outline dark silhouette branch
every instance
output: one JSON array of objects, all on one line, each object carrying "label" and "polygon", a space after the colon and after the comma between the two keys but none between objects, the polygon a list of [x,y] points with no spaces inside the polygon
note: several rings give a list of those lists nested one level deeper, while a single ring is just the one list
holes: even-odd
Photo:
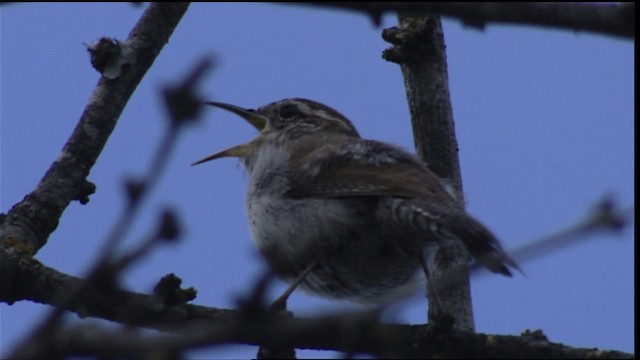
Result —
[{"label": "dark silhouette branch", "polygon": [[478,334],[458,334],[443,340],[425,326],[372,324],[349,339],[334,336],[335,332],[353,331],[366,324],[366,319],[349,316],[337,316],[319,319],[298,319],[290,321],[279,319],[234,324],[225,327],[203,326],[184,329],[186,333],[178,336],[164,335],[145,335],[133,330],[109,330],[96,326],[87,325],[69,328],[52,335],[52,341],[57,345],[44,351],[36,342],[22,358],[58,357],[91,355],[106,358],[147,358],[151,357],[176,358],[186,350],[220,345],[230,342],[268,342],[311,349],[330,349],[355,353],[364,353],[381,357],[424,358],[440,357],[445,358],[546,358],[569,359],[583,358],[600,359],[614,359],[633,358],[632,354],[594,349],[574,348],[551,342],[539,331],[525,331],[521,336],[509,336]]},{"label": "dark silhouette branch", "polygon": [[[233,343],[341,351],[351,353],[363,353],[387,357],[439,357],[562,358],[632,358],[631,354],[593,349],[573,348],[550,342],[538,332],[526,332],[520,336],[476,334],[465,332],[445,332],[432,326],[382,324],[369,312],[332,315],[315,318],[292,318],[283,313],[253,312],[248,316],[246,310],[229,310],[186,304],[171,305],[161,295],[147,295],[92,284],[66,309],[83,317],[95,317],[133,326],[160,330],[180,335],[176,337],[136,334],[129,332],[108,330],[97,327],[59,328],[43,336],[33,338],[9,358],[41,358],[45,355],[116,355],[120,357],[137,357],[152,353],[177,354],[184,350]],[[78,286],[83,280],[61,273],[30,258],[25,258],[12,249],[4,249],[0,255],[0,272],[11,268],[23,288],[13,289],[13,300],[26,300],[55,305],[61,294]],[[7,301],[3,290],[1,301]]]},{"label": "dark silhouette branch", "polygon": [[401,14],[409,14],[413,16],[428,15],[439,15],[458,19],[466,25],[482,29],[488,24],[519,24],[542,26],[575,31],[586,31],[606,35],[621,37],[627,39],[635,39],[635,3],[598,4],[594,3],[537,3],[521,2],[517,3],[499,2],[372,2],[365,3],[346,2],[342,3],[308,3],[314,6],[318,6],[359,11],[370,16],[376,24],[380,24],[380,17],[386,12],[392,11]]}]

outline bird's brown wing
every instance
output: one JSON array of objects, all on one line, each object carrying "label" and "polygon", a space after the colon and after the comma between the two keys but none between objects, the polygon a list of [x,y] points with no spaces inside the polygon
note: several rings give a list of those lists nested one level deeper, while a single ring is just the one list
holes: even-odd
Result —
[{"label": "bird's brown wing", "polygon": [[412,155],[396,147],[376,141],[350,138],[346,141],[326,143],[319,142],[313,143],[305,142],[295,150],[298,155],[292,167],[293,172],[290,181],[291,188],[287,195],[296,198],[327,198],[351,196],[387,196],[413,198],[426,198],[435,199],[442,198],[446,201],[453,200],[450,194],[445,190],[437,176],[430,171],[422,162]]},{"label": "bird's brown wing", "polygon": [[381,210],[389,212],[383,217],[393,219],[400,227],[411,228],[431,234],[436,238],[453,236],[461,240],[477,260],[492,271],[510,276],[509,266],[518,269],[517,265],[502,249],[497,239],[487,228],[467,214],[440,182],[439,178],[414,156],[400,149],[381,142],[351,138],[342,142],[306,142],[296,149],[298,155],[292,167],[293,171],[290,180],[291,189],[286,194],[293,198],[332,198],[365,196],[396,198],[387,200]]}]

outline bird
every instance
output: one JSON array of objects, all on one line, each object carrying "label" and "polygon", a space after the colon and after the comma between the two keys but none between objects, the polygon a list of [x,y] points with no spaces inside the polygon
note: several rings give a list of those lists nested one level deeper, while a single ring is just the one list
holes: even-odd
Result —
[{"label": "bird", "polygon": [[[414,155],[397,146],[380,141],[362,138],[351,121],[336,110],[319,102],[302,98],[291,98],[277,101],[253,110],[226,103],[211,101],[205,103],[238,115],[260,132],[254,139],[207,156],[191,164],[196,165],[224,157],[239,158],[248,175],[246,206],[249,225],[254,242],[273,272],[291,285],[275,303],[286,306],[287,297],[297,288],[318,296],[362,303],[384,303],[415,290],[426,279],[430,283],[430,270],[425,257],[428,251],[448,241],[460,241],[480,265],[495,273],[511,276],[511,269],[520,269],[515,261],[510,258],[491,231],[468,214],[445,183]],[[427,287],[428,296],[437,296],[437,290]]]}]

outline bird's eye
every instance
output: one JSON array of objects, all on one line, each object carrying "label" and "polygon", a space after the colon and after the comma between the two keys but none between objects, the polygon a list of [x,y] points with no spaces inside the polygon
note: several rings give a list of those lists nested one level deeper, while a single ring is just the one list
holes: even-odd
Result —
[{"label": "bird's eye", "polygon": [[295,116],[300,115],[301,113],[297,106],[293,104],[289,104],[284,106],[283,106],[280,111],[280,116],[285,119],[294,117]]}]

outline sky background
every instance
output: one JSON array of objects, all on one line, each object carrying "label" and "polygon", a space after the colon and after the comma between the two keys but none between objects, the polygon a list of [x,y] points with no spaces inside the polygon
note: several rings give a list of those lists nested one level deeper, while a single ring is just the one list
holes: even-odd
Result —
[{"label": "sky background", "polygon": [[[444,27],[452,102],[468,211],[494,231],[507,249],[513,249],[574,224],[603,196],[610,193],[623,207],[634,206],[634,42],[605,36],[539,28],[490,25],[482,32],[445,18]],[[351,119],[364,137],[391,142],[414,151],[402,77],[398,65],[384,61],[380,53],[389,46],[368,18],[359,14],[289,5],[255,4],[193,4],[133,96],[89,178],[98,188],[86,206],[72,202],[37,259],[63,272],[79,277],[95,258],[106,233],[123,207],[122,179],[144,173],[166,124],[158,88],[180,78],[202,55],[215,55],[219,64],[200,88],[206,98],[254,108],[287,97],[307,97],[330,105]],[[0,75],[1,125],[0,212],[5,212],[33,190],[72,132],[100,75],[90,65],[85,45],[105,36],[124,40],[145,9],[127,4],[75,4],[16,4],[0,8]],[[211,109],[204,112],[204,120],[184,133],[163,177],[127,239],[128,247],[148,233],[162,205],[177,208],[186,231],[183,242],[160,248],[125,274],[124,285],[132,291],[149,292],[161,276],[173,272],[199,291],[195,304],[226,308],[234,307],[234,298],[246,292],[265,266],[251,242],[244,207],[247,177],[234,159],[225,159],[192,168],[188,164],[215,151],[249,140],[256,131],[233,115]],[[508,278],[488,275],[471,278],[477,332],[516,335],[527,329],[542,329],[550,340],[573,346],[634,351],[634,230],[633,226],[616,235],[606,234],[521,264],[527,276]],[[0,304],[0,356],[7,353],[49,307],[21,301],[13,305]],[[288,306],[296,315],[307,316],[358,306],[294,293]],[[389,321],[417,324],[426,322],[426,304],[420,295],[386,315]],[[255,357],[256,347],[235,345],[192,352],[192,357]],[[299,357],[334,356],[325,352],[298,351]],[[384,28],[396,24],[395,15],[386,15]],[[274,299],[285,287],[279,282],[271,294]]]}]

